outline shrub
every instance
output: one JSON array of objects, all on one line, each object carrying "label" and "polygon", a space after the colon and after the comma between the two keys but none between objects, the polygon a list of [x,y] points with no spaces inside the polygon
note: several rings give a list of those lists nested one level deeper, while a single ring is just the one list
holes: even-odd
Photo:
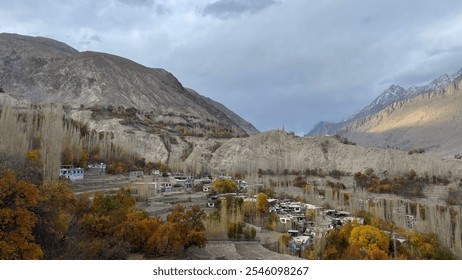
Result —
[{"label": "shrub", "polygon": [[326,183],[328,186],[334,189],[342,190],[346,189],[345,185],[343,183],[337,182],[333,182],[329,180],[327,180]]},{"label": "shrub", "polygon": [[419,148],[417,149],[413,149],[408,152],[409,155],[416,154],[421,154],[425,153],[425,150],[423,148]]},{"label": "shrub", "polygon": [[316,168],[312,169],[307,168],[309,169],[305,169],[304,174],[307,176],[318,176],[323,177],[327,174],[320,168]]},{"label": "shrub", "polygon": [[26,154],[26,159],[31,161],[32,162],[39,162],[41,155],[39,150],[28,150]]},{"label": "shrub", "polygon": [[338,140],[342,143],[348,145],[356,145],[356,143],[352,142],[351,142],[345,137],[339,136],[341,135],[336,134],[335,136],[334,134],[334,138]]},{"label": "shrub", "polygon": [[254,240],[256,236],[256,229],[253,227],[246,227],[248,226],[244,227],[243,231],[244,237],[247,240]]},{"label": "shrub", "polygon": [[382,180],[368,176],[359,172],[354,175],[354,179],[358,187],[367,189],[368,192],[377,193],[390,193],[403,196],[404,197],[423,197],[424,179],[419,178],[411,172],[410,173],[411,176],[398,176],[394,177],[391,181],[387,178]]},{"label": "shrub", "polygon": [[307,183],[305,179],[301,176],[297,176],[294,181],[294,186],[301,188],[303,188]]},{"label": "shrub", "polygon": [[227,233],[228,238],[233,239],[240,239],[240,237],[243,232],[243,223],[239,222],[235,223],[229,223],[228,226],[228,235]]},{"label": "shrub", "polygon": [[462,205],[462,191],[461,189],[449,188],[448,193],[446,199],[446,203],[449,205]]},{"label": "shrub", "polygon": [[416,171],[412,169],[413,170],[410,170],[408,174],[409,180],[411,180],[411,181],[415,179],[416,179],[417,175]]},{"label": "shrub", "polygon": [[341,176],[349,176],[350,174],[350,173],[342,171],[336,169],[334,170],[333,170],[329,172],[329,176],[330,176],[336,179],[340,179]]},{"label": "shrub", "polygon": [[365,170],[365,174],[369,176],[370,176],[374,173],[374,169],[370,168],[368,168]]},{"label": "shrub", "polygon": [[326,155],[328,152],[329,142],[330,141],[326,140],[322,142],[321,145],[322,152]]}]

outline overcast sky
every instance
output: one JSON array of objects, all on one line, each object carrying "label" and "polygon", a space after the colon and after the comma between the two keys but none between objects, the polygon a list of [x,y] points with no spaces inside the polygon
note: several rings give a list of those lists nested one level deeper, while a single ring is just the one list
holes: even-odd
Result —
[{"label": "overcast sky", "polygon": [[462,68],[462,1],[456,0],[441,1],[431,0],[410,1],[402,0],[377,1],[344,0],[193,0],[44,0],[40,1],[0,0],[0,32],[49,37],[64,42],[80,51],[89,50],[105,52],[122,56],[147,66],[163,68],[173,73],[183,85],[224,104],[263,131],[282,127],[300,134],[306,133],[319,121],[341,121],[368,104],[392,83],[406,87],[425,84],[445,73],[453,73]]}]

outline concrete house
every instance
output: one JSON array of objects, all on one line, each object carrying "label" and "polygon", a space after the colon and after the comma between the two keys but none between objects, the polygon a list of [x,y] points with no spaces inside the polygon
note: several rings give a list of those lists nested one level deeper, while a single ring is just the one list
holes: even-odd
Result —
[{"label": "concrete house", "polygon": [[62,178],[66,178],[72,181],[77,180],[83,180],[84,178],[84,169],[82,168],[77,168],[72,165],[63,165],[59,170],[59,176]]}]

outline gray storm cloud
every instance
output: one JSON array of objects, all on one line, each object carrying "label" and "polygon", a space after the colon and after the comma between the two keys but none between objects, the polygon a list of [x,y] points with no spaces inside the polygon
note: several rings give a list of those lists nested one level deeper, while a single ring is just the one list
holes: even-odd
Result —
[{"label": "gray storm cloud", "polygon": [[277,3],[277,1],[271,0],[255,0],[251,1],[241,0],[220,0],[206,5],[203,11],[203,15],[209,15],[214,16],[220,18],[225,18],[234,17],[239,15],[243,13],[255,13],[262,10],[271,5]]}]

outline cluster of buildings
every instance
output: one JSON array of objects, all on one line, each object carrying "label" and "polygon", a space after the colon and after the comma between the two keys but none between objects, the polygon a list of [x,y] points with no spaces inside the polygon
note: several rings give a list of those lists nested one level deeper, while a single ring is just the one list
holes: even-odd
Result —
[{"label": "cluster of buildings", "polygon": [[275,209],[278,214],[280,223],[287,226],[287,233],[291,234],[291,239],[289,249],[293,251],[302,251],[307,247],[312,245],[315,238],[326,234],[330,231],[339,229],[348,222],[355,221],[362,225],[365,219],[356,217],[349,212],[323,208],[315,205],[295,202],[283,202]]},{"label": "cluster of buildings", "polygon": [[[315,238],[325,235],[331,230],[338,229],[348,222],[353,220],[363,225],[364,219],[355,217],[350,212],[323,208],[312,204],[295,201],[287,199],[281,200],[268,198],[269,212],[277,215],[278,219],[278,230],[289,234],[291,238],[289,245],[289,249],[293,252],[301,252],[306,248],[313,245]],[[203,192],[211,192],[213,181],[211,177],[195,178],[189,175],[181,173],[171,173],[163,174],[158,170],[153,170],[150,175],[154,177],[153,182],[137,182],[144,186],[134,186],[147,200],[150,197],[179,190],[186,190],[201,184]],[[85,169],[68,165],[60,167],[59,172],[61,177],[66,178],[72,181],[84,179]],[[233,180],[237,184],[239,192],[230,195],[240,198],[244,201],[256,202],[256,196],[249,197],[245,191],[250,187],[245,180],[235,180],[230,177],[220,176],[217,178]],[[87,170],[94,174],[97,173],[101,174],[106,173],[106,167],[105,163],[89,164]],[[218,201],[231,194],[217,194],[219,195],[210,196],[207,202],[208,207],[217,207]],[[143,171],[132,171],[127,175],[133,179],[139,179],[144,177]]]},{"label": "cluster of buildings", "polygon": [[[280,227],[284,228],[292,236],[291,249],[296,250],[303,249],[311,244],[313,238],[316,234],[325,233],[330,230],[339,228],[347,222],[355,220],[362,225],[363,220],[355,217],[346,211],[326,210],[316,205],[288,200],[280,200],[268,198],[269,212],[277,214]],[[158,170],[154,170],[150,173],[155,177],[154,182],[150,182],[145,194],[148,196],[171,192],[180,189],[186,190],[200,184],[203,192],[210,192],[212,189],[212,177],[194,178],[193,176],[181,173],[167,173],[168,177],[164,177],[162,173]],[[72,181],[84,179],[85,169],[68,165],[63,165],[59,171],[60,177],[66,178]],[[95,173],[105,173],[107,167],[104,163],[88,164],[88,169]],[[220,176],[216,179],[228,179],[236,182],[239,191],[244,191],[249,187],[246,181],[238,180],[225,176]],[[209,198],[207,204],[208,207],[216,207],[218,200],[222,199],[225,195],[216,195]],[[241,198],[245,201],[256,201],[256,196],[252,197],[248,197],[246,193],[241,193],[231,194]],[[133,171],[129,173],[129,177],[133,179],[139,179],[144,177],[143,171]],[[312,212],[312,217],[308,218],[308,211]]]},{"label": "cluster of buildings", "polygon": [[[313,246],[314,238],[327,234],[331,230],[338,229],[351,220],[363,225],[364,219],[356,217],[349,212],[330,209],[325,209],[322,207],[307,203],[304,203],[287,199],[282,200],[267,198],[269,212],[277,215],[278,219],[277,231],[289,233],[291,237],[289,248],[292,251],[302,251],[309,246]],[[229,194],[219,194],[210,196],[207,205],[209,207],[217,207],[218,201],[228,195],[232,195],[237,198],[241,198],[244,201],[256,202],[256,196],[250,197],[245,193],[233,193]],[[210,186],[204,185],[202,190],[206,192],[210,191]]]}]

